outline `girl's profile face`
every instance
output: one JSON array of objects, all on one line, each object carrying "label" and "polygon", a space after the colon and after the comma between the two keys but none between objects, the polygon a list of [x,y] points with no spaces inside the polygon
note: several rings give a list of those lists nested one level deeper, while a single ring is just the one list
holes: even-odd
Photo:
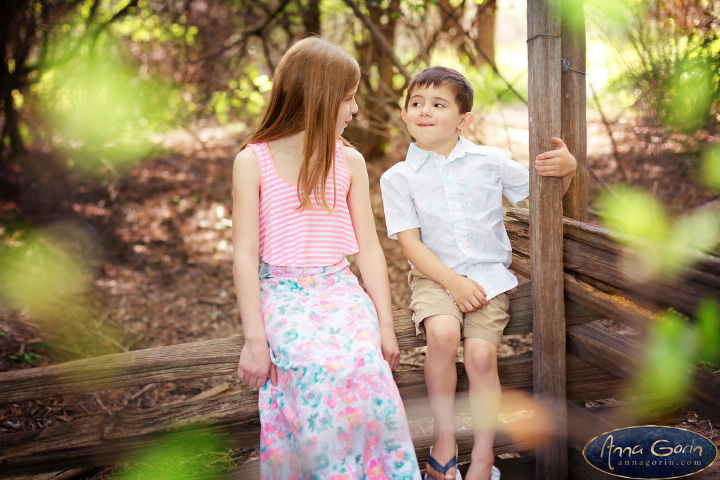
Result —
[{"label": "girl's profile face", "polygon": [[358,88],[358,83],[348,93],[341,103],[338,111],[338,115],[336,125],[336,136],[341,136],[345,129],[349,124],[354,114],[358,112],[358,106],[355,100],[355,95]]}]

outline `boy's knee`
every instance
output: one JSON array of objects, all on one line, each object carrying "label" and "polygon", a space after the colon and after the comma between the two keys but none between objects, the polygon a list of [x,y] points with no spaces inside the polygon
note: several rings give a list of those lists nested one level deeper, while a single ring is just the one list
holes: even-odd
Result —
[{"label": "boy's knee", "polygon": [[464,362],[466,370],[469,376],[483,376],[497,372],[497,350],[495,346],[489,342],[482,340],[478,340],[469,345],[467,341],[464,350]]},{"label": "boy's knee", "polygon": [[430,317],[424,320],[425,331],[427,336],[428,349],[450,351],[456,353],[460,344],[461,335],[460,332],[460,323],[455,317],[448,315],[439,315]]}]

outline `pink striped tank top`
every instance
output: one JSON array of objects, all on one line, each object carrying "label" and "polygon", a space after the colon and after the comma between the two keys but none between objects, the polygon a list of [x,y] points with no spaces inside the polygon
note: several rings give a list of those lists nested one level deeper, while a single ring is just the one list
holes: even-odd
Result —
[{"label": "pink striped tank top", "polygon": [[[350,176],[344,155],[342,141],[337,141],[335,153],[335,169],[330,174],[326,183],[326,197],[331,208],[335,197],[335,208],[330,212],[323,206],[317,204],[313,194],[310,199],[316,209],[299,209],[296,184],[285,180],[278,171],[266,142],[250,144],[258,160],[261,178],[259,210],[259,252],[263,261],[269,264],[279,266],[299,266],[304,267],[333,265],[341,261],[345,255],[356,254],[359,249],[353,228],[347,203],[347,197],[350,186]],[[333,195],[337,185],[337,196]],[[332,180],[336,175],[336,183]]]}]

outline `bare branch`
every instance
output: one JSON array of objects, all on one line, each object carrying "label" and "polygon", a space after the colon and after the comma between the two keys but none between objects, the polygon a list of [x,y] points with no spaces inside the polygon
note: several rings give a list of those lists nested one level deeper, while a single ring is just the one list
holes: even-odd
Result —
[{"label": "bare branch", "polygon": [[[477,43],[473,41],[469,43],[485,60],[499,78],[507,85],[508,89],[512,92],[526,105],[528,104],[527,100],[516,91],[513,86],[499,71],[496,66],[494,61],[488,57],[488,56],[483,50],[478,47]],[[460,21],[453,11],[451,10],[444,9],[444,11],[454,22],[456,26],[462,33],[465,41],[472,40],[471,34],[461,25]],[[439,4],[440,8],[444,8],[443,6]],[[471,53],[470,49],[467,53]]]},{"label": "bare branch", "polygon": [[[613,157],[622,176],[623,181],[627,181],[627,174],[621,161],[617,143],[615,140],[611,127],[602,109],[595,89],[592,82],[588,80],[588,82],[593,98],[595,104],[602,121],[606,129],[612,147]],[[594,174],[588,165],[588,169],[592,174],[598,180],[598,176]]]},{"label": "bare branch", "polygon": [[406,79],[406,83],[410,81],[411,77],[406,68],[395,54],[392,47],[378,27],[364,14],[353,0],[343,0],[353,11],[357,18],[359,18],[372,34],[378,44],[391,60],[393,64]]},{"label": "bare branch", "polygon": [[[264,23],[257,27],[246,31],[236,40],[203,57],[196,61],[201,62],[214,58],[227,51],[239,45],[245,45],[248,40],[251,36],[256,36],[261,37],[266,28],[277,18],[279,14],[283,12],[291,0],[283,0],[277,9],[268,16]],[[265,6],[261,3],[264,8]]]}]

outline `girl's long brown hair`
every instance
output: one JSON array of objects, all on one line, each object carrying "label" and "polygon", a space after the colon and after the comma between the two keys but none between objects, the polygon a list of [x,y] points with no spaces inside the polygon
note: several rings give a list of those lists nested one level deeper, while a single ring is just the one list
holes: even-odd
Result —
[{"label": "girl's long brown hair", "polygon": [[330,209],[325,194],[327,178],[334,165],[337,117],[341,103],[358,83],[360,78],[359,64],[341,48],[318,37],[309,37],[296,42],[283,56],[275,72],[269,101],[257,129],[241,146],[240,150],[244,149],[248,144],[275,140],[305,131],[303,161],[297,184],[298,199],[302,208],[314,208],[310,198],[314,196],[316,202]]}]

